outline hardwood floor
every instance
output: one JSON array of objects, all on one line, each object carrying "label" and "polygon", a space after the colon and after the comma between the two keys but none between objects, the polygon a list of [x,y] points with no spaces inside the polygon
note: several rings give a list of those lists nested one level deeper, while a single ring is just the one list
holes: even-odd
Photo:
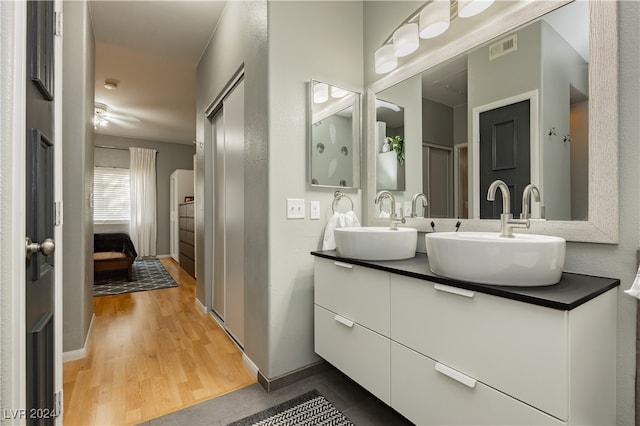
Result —
[{"label": "hardwood floor", "polygon": [[93,298],[95,317],[86,358],[65,363],[63,372],[64,388],[64,425],[114,425],[139,423],[252,384],[256,381],[243,367],[241,353],[220,327],[210,316],[197,311],[194,303],[195,291],[195,280],[179,267],[171,258],[160,260],[179,285],[175,288]]}]

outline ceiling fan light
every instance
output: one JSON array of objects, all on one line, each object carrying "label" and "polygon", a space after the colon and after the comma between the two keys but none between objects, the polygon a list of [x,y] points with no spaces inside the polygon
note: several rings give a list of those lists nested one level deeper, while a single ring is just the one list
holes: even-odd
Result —
[{"label": "ceiling fan light", "polygon": [[391,71],[396,68],[398,62],[396,57],[394,54],[394,46],[391,44],[386,44],[376,50],[375,55],[375,72],[378,74],[383,74]]},{"label": "ceiling fan light", "polygon": [[484,11],[494,3],[494,0],[459,0],[458,5],[458,16],[465,18],[471,17],[476,15]]},{"label": "ceiling fan light", "polygon": [[435,37],[445,32],[449,28],[450,22],[450,15],[451,11],[450,0],[433,0],[433,2],[428,4],[421,12],[419,20],[420,24],[420,30],[419,34],[421,39],[426,39]]},{"label": "ceiling fan light", "polygon": [[329,97],[329,86],[325,83],[315,83],[313,88],[314,96],[314,103],[320,104],[326,102]]},{"label": "ceiling fan light", "polygon": [[393,35],[393,41],[394,55],[397,57],[404,57],[414,52],[419,47],[418,24],[416,23],[409,23],[402,26],[395,31]]}]

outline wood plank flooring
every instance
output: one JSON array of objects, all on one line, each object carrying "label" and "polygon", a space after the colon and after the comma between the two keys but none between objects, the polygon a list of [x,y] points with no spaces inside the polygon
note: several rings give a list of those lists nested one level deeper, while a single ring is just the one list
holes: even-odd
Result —
[{"label": "wood plank flooring", "polygon": [[136,424],[255,383],[255,379],[242,367],[242,354],[216,322],[208,315],[198,312],[195,306],[195,280],[179,267],[171,258],[160,260],[179,285],[173,288],[94,298],[95,317],[86,358],[65,363],[63,371],[64,389],[64,425],[109,425]]}]

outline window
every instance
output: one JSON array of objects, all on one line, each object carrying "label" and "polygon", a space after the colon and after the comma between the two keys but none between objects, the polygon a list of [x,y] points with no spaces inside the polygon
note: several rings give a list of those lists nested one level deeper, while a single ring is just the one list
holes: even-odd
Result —
[{"label": "window", "polygon": [[124,168],[94,167],[94,223],[121,223],[128,222],[130,217],[129,170]]}]

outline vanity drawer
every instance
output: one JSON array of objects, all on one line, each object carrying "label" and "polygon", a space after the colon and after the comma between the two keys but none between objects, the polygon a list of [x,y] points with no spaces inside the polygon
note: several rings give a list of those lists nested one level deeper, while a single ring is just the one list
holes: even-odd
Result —
[{"label": "vanity drawer", "polygon": [[316,258],[314,262],[315,303],[343,316],[359,324],[386,336],[389,336],[390,325],[389,312],[389,273],[346,263],[325,259]]},{"label": "vanity drawer", "polygon": [[391,339],[457,370],[462,371],[487,385],[563,420],[568,419],[568,371],[567,312],[441,285],[422,280],[393,275],[391,279]]},{"label": "vanity drawer", "polygon": [[[454,370],[399,344],[391,341],[391,358],[393,375],[391,382],[391,406],[414,423],[420,425],[472,424],[477,425],[561,425],[565,423],[523,403]],[[457,380],[463,380],[465,384]]]},{"label": "vanity drawer", "polygon": [[326,309],[316,305],[314,317],[315,321],[315,332],[314,336],[315,352],[361,385],[385,403],[390,405],[390,340]]}]

